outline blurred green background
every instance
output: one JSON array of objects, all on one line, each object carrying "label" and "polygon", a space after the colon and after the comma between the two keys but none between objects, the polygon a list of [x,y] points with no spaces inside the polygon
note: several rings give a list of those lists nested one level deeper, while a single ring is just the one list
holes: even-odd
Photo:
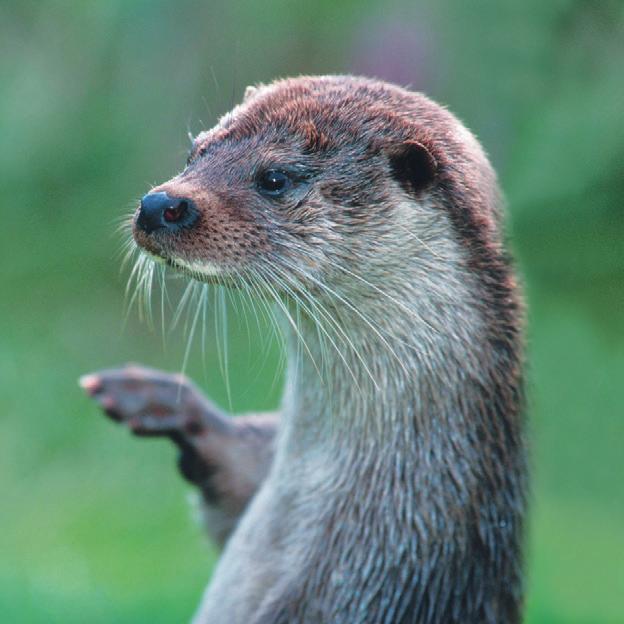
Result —
[{"label": "blurred green background", "polygon": [[[378,76],[423,90],[452,109],[482,140],[501,176],[510,211],[509,235],[525,279],[530,308],[529,383],[534,485],[529,534],[527,623],[624,623],[624,71],[624,2],[573,0],[383,2],[379,0],[301,2],[275,1],[4,1],[0,3],[0,254],[0,622],[182,622],[191,617],[216,557],[185,502],[190,492],[174,471],[174,451],[166,442],[135,440],[102,417],[77,387],[76,378],[87,371],[131,360],[179,371],[184,351],[181,332],[170,334],[164,347],[161,332],[140,322],[134,310],[123,328],[125,274],[120,274],[115,218],[129,211],[151,184],[165,180],[182,167],[188,146],[185,132],[209,127],[242,96],[245,85],[297,73],[355,72]],[[258,373],[259,338],[234,321],[230,328],[230,371],[234,410],[274,407],[280,386],[273,384],[278,349]],[[220,403],[227,403],[210,332],[204,368],[200,348],[193,349],[187,371]]]}]

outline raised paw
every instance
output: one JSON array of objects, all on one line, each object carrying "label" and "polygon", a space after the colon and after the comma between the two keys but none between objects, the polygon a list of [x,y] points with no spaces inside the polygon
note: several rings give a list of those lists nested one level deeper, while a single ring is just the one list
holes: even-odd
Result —
[{"label": "raised paw", "polygon": [[215,449],[219,447],[219,442],[229,438],[233,427],[228,418],[221,414],[216,407],[204,398],[187,378],[178,374],[172,374],[134,365],[105,370],[82,376],[78,382],[112,420],[126,425],[137,436],[162,436],[170,438],[179,448],[178,465],[180,471],[187,480],[202,487],[206,498],[215,496],[211,482],[219,463]]},{"label": "raised paw", "polygon": [[208,403],[185,377],[139,366],[132,365],[114,369],[109,369],[85,375],[79,379],[80,385],[100,406],[111,419],[126,424],[134,434],[145,436],[189,436],[198,435],[208,430],[220,431],[228,426],[227,420],[220,415],[215,407]]},{"label": "raised paw", "polygon": [[188,379],[182,376],[133,365],[100,371],[81,377],[79,384],[99,405],[111,419],[125,425],[135,434],[141,436],[165,436],[172,440],[179,448],[178,467],[184,478],[199,488],[214,525],[210,530],[217,542],[222,544],[267,473],[273,456],[272,442],[276,431],[276,415],[252,415],[231,419],[205,398]]}]

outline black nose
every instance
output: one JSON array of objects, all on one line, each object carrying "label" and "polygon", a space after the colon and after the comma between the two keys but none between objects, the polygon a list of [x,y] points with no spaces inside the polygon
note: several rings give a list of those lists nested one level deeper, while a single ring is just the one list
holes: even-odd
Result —
[{"label": "black nose", "polygon": [[139,213],[137,219],[137,226],[148,234],[158,229],[175,230],[192,226],[197,219],[198,212],[193,202],[187,198],[171,197],[164,192],[146,194],[141,200]]}]

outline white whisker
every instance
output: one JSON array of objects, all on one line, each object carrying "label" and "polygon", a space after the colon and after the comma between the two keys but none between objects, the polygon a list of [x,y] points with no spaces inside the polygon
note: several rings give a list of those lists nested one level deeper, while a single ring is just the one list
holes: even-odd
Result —
[{"label": "white whisker", "polygon": [[301,273],[305,279],[308,279],[318,286],[322,290],[348,308],[369,327],[380,340],[399,364],[406,374],[409,374],[402,360],[378,328],[351,302],[321,281],[310,274],[302,271],[299,267],[287,261],[285,261],[293,271]]},{"label": "white whisker", "polygon": [[223,362],[222,369],[224,382],[230,411],[232,411],[232,398],[229,375],[228,348],[228,326],[227,309],[225,297],[225,287],[222,284],[218,290],[219,298],[219,313],[221,316],[221,325],[223,345]]},{"label": "white whisker", "polygon": [[[282,280],[275,276],[276,280],[297,303],[302,306],[309,318],[314,322],[317,332],[321,332],[325,338],[327,338],[339,357],[343,362],[351,375],[356,385],[361,390],[358,380],[342,351],[328,332],[318,314],[320,313],[337,335],[354,354],[360,362],[377,390],[379,387],[377,382],[365,361],[347,334],[342,328],[321,305],[317,302],[287,273],[274,266],[274,270],[278,270],[285,280]],[[287,280],[292,283],[299,293],[306,298],[307,304],[303,303],[296,293],[283,281]],[[323,358],[323,340],[319,334],[319,343],[321,346],[321,353]]]},{"label": "white whisker", "polygon": [[[203,289],[199,297],[200,299],[197,303],[196,309],[190,328],[190,330],[188,334],[186,347],[184,353],[181,370],[181,373],[184,374],[187,366],[191,347],[197,324],[202,308],[201,302],[201,297],[205,295],[205,291]],[[182,382],[181,380],[178,390],[178,399],[180,398],[180,394],[182,387]]]}]

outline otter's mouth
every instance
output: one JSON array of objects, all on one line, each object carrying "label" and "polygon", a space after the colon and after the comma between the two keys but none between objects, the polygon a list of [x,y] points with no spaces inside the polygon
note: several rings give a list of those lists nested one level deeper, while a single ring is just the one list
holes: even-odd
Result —
[{"label": "otter's mouth", "polygon": [[159,248],[152,244],[148,245],[143,244],[143,241],[137,241],[135,236],[135,244],[140,253],[154,263],[163,266],[169,267],[182,276],[201,282],[216,284],[222,284],[229,280],[231,276],[231,272],[210,261],[186,260],[182,258],[169,255]]},{"label": "otter's mouth", "polygon": [[211,283],[222,283],[223,279],[228,277],[227,272],[217,265],[213,263],[206,261],[201,262],[197,261],[188,261],[178,258],[160,258],[160,262],[164,262],[168,266],[180,273],[194,280]]},{"label": "otter's mouth", "polygon": [[227,277],[228,270],[209,260],[188,260],[177,256],[171,248],[171,241],[162,241],[158,236],[145,234],[142,230],[135,227],[132,232],[135,244],[142,254],[157,264],[168,266],[184,276],[203,282],[217,283],[221,279]]}]

